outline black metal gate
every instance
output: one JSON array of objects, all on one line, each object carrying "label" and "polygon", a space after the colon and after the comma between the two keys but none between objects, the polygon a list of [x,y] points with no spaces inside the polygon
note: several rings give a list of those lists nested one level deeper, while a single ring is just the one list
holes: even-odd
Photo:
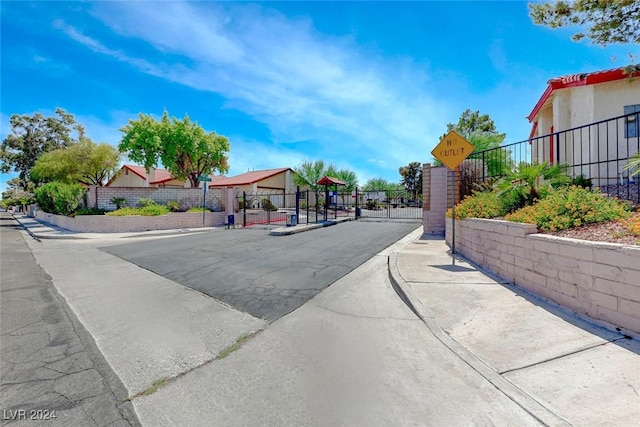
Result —
[{"label": "black metal gate", "polygon": [[390,190],[359,190],[358,195],[361,207],[360,212],[360,217],[365,218],[422,220],[423,216],[422,203],[422,195],[414,195],[404,190],[399,189],[395,190]]},{"label": "black metal gate", "polygon": [[353,191],[324,189],[320,190],[298,190],[293,193],[287,193],[283,191],[267,191],[255,193],[239,192],[237,196],[237,213],[235,222],[244,226],[265,225],[283,226],[287,224],[287,215],[295,215],[295,223],[302,224],[320,223],[350,217],[354,219],[365,218],[388,219],[422,220],[422,204],[421,197],[412,197],[410,193],[402,190],[362,190],[357,188]]}]

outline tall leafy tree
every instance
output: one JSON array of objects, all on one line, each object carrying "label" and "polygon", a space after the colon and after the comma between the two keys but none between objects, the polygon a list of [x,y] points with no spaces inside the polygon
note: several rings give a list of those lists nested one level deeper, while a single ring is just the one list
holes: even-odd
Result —
[{"label": "tall leafy tree", "polygon": [[[467,108],[461,115],[457,123],[447,123],[447,133],[441,136],[441,140],[449,132],[454,130],[468,140],[474,147],[474,153],[485,150],[497,148],[505,141],[506,134],[498,132],[495,123],[488,114],[480,114],[479,110],[473,111]],[[500,170],[504,167],[496,163],[498,159],[505,159],[510,158],[510,152],[505,150],[502,152],[492,151],[490,155],[491,161],[490,169],[496,169]],[[443,166],[439,160],[434,158],[432,163],[437,166]],[[496,175],[501,174],[496,171]]]},{"label": "tall leafy tree", "polygon": [[119,151],[114,147],[106,143],[96,144],[87,138],[83,137],[81,141],[68,147],[59,149],[43,154],[36,162],[31,171],[32,178],[39,182],[57,181],[69,184],[76,183],[91,185],[103,186],[108,179],[112,177],[118,168],[120,157]]},{"label": "tall leafy tree", "polygon": [[148,115],[141,114],[137,120],[130,120],[120,131],[125,133],[119,146],[120,152],[126,152],[132,161],[143,164],[146,168],[157,167],[160,162],[168,170],[178,179],[188,179],[192,187],[198,187],[198,178],[203,175],[217,172],[224,173],[228,172],[228,153],[231,147],[227,138],[214,132],[207,132],[195,122],[191,121],[187,115],[181,120],[174,117],[170,118],[166,110],[159,121]]},{"label": "tall leafy tree", "polygon": [[0,201],[0,205],[5,208],[12,206],[28,205],[35,201],[33,192],[24,190],[20,178],[17,177],[7,181],[7,189],[2,194],[2,200]]},{"label": "tall leafy tree", "polygon": [[395,184],[390,183],[390,182],[383,178],[372,178],[367,181],[362,189],[365,191],[387,191],[392,189]]},{"label": "tall leafy tree", "polygon": [[54,117],[46,117],[39,112],[32,116],[15,114],[11,116],[10,121],[11,132],[3,141],[0,147],[0,171],[5,173],[13,171],[18,173],[22,190],[28,191],[32,187],[30,173],[37,159],[44,153],[60,148],[66,147],[84,137],[84,128],[76,122],[73,115],[68,113],[64,109],[56,108]]},{"label": "tall leafy tree", "polygon": [[466,109],[461,115],[457,124],[451,123],[447,124],[447,133],[454,130],[467,139],[473,134],[485,133],[490,135],[494,135],[497,139],[500,139],[499,143],[503,142],[507,134],[502,134],[498,132],[495,124],[488,114],[480,114],[479,110],[473,111]]},{"label": "tall leafy tree", "polygon": [[296,185],[305,186],[314,191],[318,189],[319,187],[316,182],[326,175],[328,170],[335,170],[335,166],[331,164],[327,164],[322,160],[317,160],[315,161],[304,161],[299,165],[294,167],[295,174],[294,177],[294,181]]},{"label": "tall leafy tree", "polygon": [[513,161],[511,157],[511,150],[499,147],[504,139],[504,134],[493,134],[479,131],[475,131],[468,137],[468,141],[474,146],[474,153],[484,152],[485,154],[471,157],[483,160],[486,167],[486,173],[488,177],[492,177],[501,176],[509,172],[513,167]]},{"label": "tall leafy tree", "polygon": [[593,44],[604,46],[617,43],[640,43],[640,0],[589,0],[557,1],[529,3],[529,12],[534,24],[544,25],[553,28],[572,26],[579,26],[586,29],[586,33],[579,31],[572,36],[574,41],[579,41],[585,38],[591,39]]},{"label": "tall leafy tree", "polygon": [[347,169],[335,169],[332,165],[326,170],[325,175],[333,177],[338,179],[344,182],[346,184],[340,189],[347,192],[351,192],[357,187],[358,181],[356,174],[352,171]]},{"label": "tall leafy tree", "polygon": [[412,162],[407,165],[399,168],[399,172],[402,178],[401,183],[406,191],[410,194],[414,200],[418,199],[419,195],[422,195],[422,166],[420,162]]}]

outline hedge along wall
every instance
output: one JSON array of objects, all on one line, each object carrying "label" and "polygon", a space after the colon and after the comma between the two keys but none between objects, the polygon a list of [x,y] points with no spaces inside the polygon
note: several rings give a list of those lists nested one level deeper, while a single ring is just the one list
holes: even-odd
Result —
[{"label": "hedge along wall", "polygon": [[[640,247],[617,244],[593,242],[539,234],[535,225],[496,220],[467,219],[456,221],[456,252],[495,273],[505,279],[568,308],[640,335]],[[452,241],[452,220],[447,218],[446,241],[450,246]]]},{"label": "hedge along wall", "polygon": [[[139,198],[148,198],[156,201],[156,203],[165,205],[170,201],[177,201],[180,205],[182,210],[186,210],[192,207],[201,207],[203,202],[203,188],[176,188],[154,187],[100,187],[92,186],[88,189],[87,196],[87,202],[89,207],[96,207],[108,210],[115,210],[117,206],[110,201],[114,198],[123,198],[127,200],[127,206],[133,207],[137,207]],[[214,211],[225,211],[226,191],[235,191],[231,189],[209,189],[205,199],[205,207]]]},{"label": "hedge along wall", "polygon": [[[203,227],[203,213],[171,213],[160,216],[117,216],[95,215],[82,215],[74,217],[70,217],[52,214],[37,210],[35,218],[70,231],[103,233],[116,232],[138,232],[145,231]],[[210,212],[204,214],[204,227],[223,226],[227,215],[222,212]]]}]

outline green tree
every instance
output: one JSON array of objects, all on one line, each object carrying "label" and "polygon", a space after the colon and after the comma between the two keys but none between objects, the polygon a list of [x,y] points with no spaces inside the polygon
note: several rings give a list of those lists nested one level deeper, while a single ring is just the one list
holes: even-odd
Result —
[{"label": "green tree", "polygon": [[5,208],[12,206],[24,206],[33,203],[35,199],[33,192],[24,190],[20,178],[17,177],[6,182],[8,187],[2,194],[2,200],[0,201],[0,205]]},{"label": "green tree", "polygon": [[316,184],[323,176],[327,175],[328,170],[335,170],[335,166],[331,164],[327,164],[322,160],[318,160],[316,161],[305,161],[293,168],[296,173],[294,176],[294,184],[301,186],[305,186],[314,191],[321,187]]},{"label": "green tree", "polygon": [[51,151],[42,155],[36,162],[31,171],[31,175],[35,181],[42,182],[57,181],[69,184],[74,183],[81,183],[87,185],[103,186],[109,178],[111,178],[118,169],[120,154],[116,148],[106,143],[96,144],[87,138],[82,138],[80,142],[67,147]]},{"label": "green tree", "polygon": [[[466,109],[461,115],[457,124],[451,123],[447,124],[447,133],[454,130],[467,139],[469,139],[472,134],[487,134],[495,136],[499,141],[498,145],[504,141],[506,134],[498,132],[495,124],[488,114],[480,115],[479,110],[473,111]],[[441,139],[445,137],[444,134]]]},{"label": "green tree", "polygon": [[390,182],[382,178],[374,178],[370,179],[364,184],[363,189],[365,191],[370,191],[368,192],[377,191],[388,191],[393,190],[398,188],[398,184],[394,183],[390,183]]},{"label": "green tree", "polygon": [[[505,140],[506,134],[498,132],[495,123],[488,114],[480,114],[479,110],[473,111],[466,109],[461,115],[457,124],[447,123],[447,132],[440,139],[444,138],[450,131],[454,130],[470,142],[474,147],[474,153],[499,147]],[[501,175],[511,168],[510,157],[511,153],[507,150],[495,150],[485,155],[485,161],[489,170],[493,172],[488,175],[492,176],[497,176]],[[439,160],[434,158],[432,163],[436,166],[443,166]],[[504,161],[505,165],[500,163]]]},{"label": "green tree", "polygon": [[346,184],[340,188],[341,191],[350,192],[356,188],[358,184],[358,180],[356,175],[353,171],[346,169],[342,169],[338,170],[330,165],[327,169],[325,175],[336,178],[344,182]]},{"label": "green tree", "polygon": [[422,166],[420,162],[412,162],[407,165],[399,168],[399,172],[402,178],[401,183],[406,192],[410,194],[413,200],[417,200],[422,194]]},{"label": "green tree", "polygon": [[488,177],[497,177],[507,174],[513,167],[514,163],[511,156],[511,152],[509,149],[499,148],[504,139],[504,134],[481,132],[483,131],[475,131],[469,136],[468,140],[474,147],[474,153],[479,153],[484,151],[484,155],[472,156],[472,158],[483,159],[487,169],[486,173]]},{"label": "green tree", "polygon": [[629,44],[633,43],[640,44],[640,0],[576,0],[574,1],[557,1],[529,4],[529,14],[535,24],[547,26],[553,29],[561,27],[578,26],[586,28],[586,34],[582,32],[575,33],[571,38],[575,41],[579,41],[586,37],[592,40],[593,44],[603,46],[616,43]]},{"label": "green tree", "polygon": [[188,179],[192,187],[198,187],[198,178],[205,174],[211,174],[217,171],[225,174],[228,170],[228,153],[230,146],[227,138],[214,132],[205,132],[203,128],[195,122],[191,121],[187,115],[181,120],[174,117],[170,119],[167,110],[159,121],[148,115],[140,114],[139,119],[130,121],[120,130],[125,134],[119,146],[120,152],[127,152],[128,156],[132,161],[143,164],[146,168],[157,167],[160,162],[168,170],[178,179]]},{"label": "green tree", "polygon": [[45,117],[41,113],[37,113],[32,116],[15,114],[11,116],[10,121],[11,133],[5,138],[0,146],[0,172],[7,173],[13,171],[18,173],[22,190],[29,191],[31,179],[30,172],[36,161],[42,154],[60,148],[68,146],[84,136],[84,128],[75,121],[74,117],[63,109],[58,108],[54,111],[58,117]]}]

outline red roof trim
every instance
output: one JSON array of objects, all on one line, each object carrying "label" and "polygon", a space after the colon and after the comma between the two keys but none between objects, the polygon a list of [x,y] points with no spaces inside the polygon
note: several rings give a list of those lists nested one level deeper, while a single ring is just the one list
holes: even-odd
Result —
[{"label": "red roof trim", "polygon": [[139,170],[143,166],[131,165],[124,165],[123,168],[125,168],[133,172],[133,173],[146,180],[146,170],[144,173]]},{"label": "red roof trim", "polygon": [[583,73],[563,76],[548,80],[548,85],[545,91],[534,107],[530,114],[527,117],[530,122],[537,116],[543,106],[550,97],[552,93],[556,90],[573,87],[583,86],[604,83],[623,79],[629,77],[624,68],[613,69],[600,71],[589,73]]}]

